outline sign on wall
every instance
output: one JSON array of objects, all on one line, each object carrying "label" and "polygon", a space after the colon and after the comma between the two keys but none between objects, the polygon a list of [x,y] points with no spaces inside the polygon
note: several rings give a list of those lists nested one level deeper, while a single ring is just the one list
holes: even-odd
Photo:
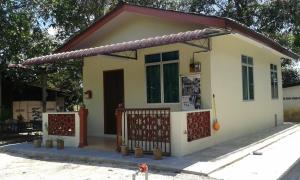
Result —
[{"label": "sign on wall", "polygon": [[182,95],[181,99],[182,105],[182,110],[191,110],[200,109],[201,107],[201,99],[200,80],[200,74],[194,74],[190,75],[187,75],[181,76],[182,86]]}]

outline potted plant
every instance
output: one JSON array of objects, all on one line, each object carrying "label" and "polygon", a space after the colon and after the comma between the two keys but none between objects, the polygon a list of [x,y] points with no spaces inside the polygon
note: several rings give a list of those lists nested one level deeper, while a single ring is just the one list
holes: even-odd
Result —
[{"label": "potted plant", "polygon": [[33,142],[35,148],[40,148],[41,147],[41,143],[42,143],[41,139],[35,139]]},{"label": "potted plant", "polygon": [[17,122],[19,123],[24,121],[24,118],[22,114],[19,114],[17,117]]},{"label": "potted plant", "polygon": [[57,139],[57,149],[64,149],[64,140],[62,139]]},{"label": "potted plant", "polygon": [[121,153],[123,156],[127,156],[128,154],[128,146],[126,145],[124,139],[122,142],[121,149]]},{"label": "potted plant", "polygon": [[154,149],[153,147],[153,155],[155,160],[158,160],[162,159],[162,151],[157,145]]},{"label": "potted plant", "polygon": [[53,140],[51,139],[47,139],[45,143],[45,147],[48,148],[52,148],[53,146]]},{"label": "potted plant", "polygon": [[136,145],[135,152],[135,157],[138,158],[142,157],[143,155],[143,150],[141,146],[140,148],[139,144],[137,147]]}]

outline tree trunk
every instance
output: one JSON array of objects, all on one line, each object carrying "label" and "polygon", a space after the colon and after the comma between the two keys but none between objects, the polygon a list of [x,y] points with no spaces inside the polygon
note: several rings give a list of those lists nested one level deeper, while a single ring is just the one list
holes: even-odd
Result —
[{"label": "tree trunk", "polygon": [[47,70],[43,71],[41,76],[42,84],[42,108],[43,112],[46,112],[47,96],[47,76],[46,71]]},{"label": "tree trunk", "polygon": [[2,107],[3,109],[2,104],[2,74],[0,71],[0,118],[2,114]]}]

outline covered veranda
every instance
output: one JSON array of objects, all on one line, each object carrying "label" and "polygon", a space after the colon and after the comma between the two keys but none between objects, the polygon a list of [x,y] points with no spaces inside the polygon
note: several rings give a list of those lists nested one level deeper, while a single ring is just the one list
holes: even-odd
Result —
[{"label": "covered veranda", "polygon": [[[107,139],[91,138],[88,141],[87,133],[88,129],[79,124],[79,129],[84,132],[79,134],[74,140],[77,138],[85,142],[90,142],[90,148],[101,149],[112,149],[115,147],[120,146],[124,141],[129,145],[130,143],[130,150],[133,150],[135,146],[139,145],[145,148],[146,152],[151,152],[154,146],[158,146],[160,143],[160,148],[164,149],[164,154],[169,155],[173,154],[178,155],[189,153],[175,150],[173,149],[181,149],[182,143],[178,141],[178,136],[179,136],[175,129],[181,128],[181,131],[185,131],[187,124],[188,112],[183,112],[179,115],[180,112],[170,112],[170,109],[160,108],[156,109],[148,108],[139,109],[141,108],[131,109],[125,108],[122,110],[123,118],[117,118],[117,132],[116,145],[114,146],[115,143],[110,143],[113,138]],[[16,67],[21,67],[35,65],[45,65],[58,62],[63,62],[72,59],[101,55],[111,56],[128,60],[128,59],[135,60],[137,59],[137,51],[141,49],[179,43],[199,49],[193,53],[207,52],[211,50],[210,39],[212,37],[229,34],[231,32],[225,29],[211,28],[205,28],[205,29],[190,31],[162,36],[114,44],[66,52],[43,56],[29,59],[18,65],[10,65]],[[196,139],[210,136],[210,122],[211,124],[210,110],[206,110],[210,115],[204,115],[201,109],[196,115],[195,112],[189,112],[192,119],[199,117],[203,114],[205,118],[206,123],[201,123],[204,129],[197,135]],[[142,123],[145,119],[155,116],[156,123],[152,128],[157,129],[154,131],[150,131],[149,127],[145,129]],[[183,124],[178,124],[176,118],[171,117],[181,117],[185,119]],[[179,139],[187,143],[189,138],[182,139],[181,136]],[[129,130],[126,124],[129,123],[133,129]],[[196,135],[188,132],[185,133],[194,136]],[[176,146],[175,139],[177,139],[177,144]],[[147,135],[143,133],[147,131]],[[128,122],[129,118],[131,122]],[[49,119],[45,116],[47,120]],[[87,143],[82,144],[87,145]],[[196,151],[192,149],[191,151]]]}]

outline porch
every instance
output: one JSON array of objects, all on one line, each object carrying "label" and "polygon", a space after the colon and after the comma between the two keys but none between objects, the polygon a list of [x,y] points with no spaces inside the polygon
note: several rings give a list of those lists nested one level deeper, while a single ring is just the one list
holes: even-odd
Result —
[{"label": "porch", "polygon": [[[211,128],[212,119],[211,112],[211,101],[212,97],[211,82],[211,38],[216,36],[227,35],[230,31],[214,28],[204,28],[204,29],[185,32],[109,45],[93,48],[30,59],[24,65],[51,63],[57,60],[65,60],[77,57],[84,57],[83,75],[84,89],[84,103],[89,113],[83,118],[77,112],[55,113],[43,113],[43,122],[44,144],[46,139],[64,138],[66,146],[78,147],[90,146],[86,148],[93,148],[101,150],[114,150],[113,139],[97,138],[117,133],[116,143],[117,149],[124,141],[132,152],[136,146],[141,146],[146,153],[152,153],[153,147],[160,147],[165,155],[183,156],[209,146],[208,139],[212,135]],[[119,103],[124,103],[125,107],[121,113],[123,118],[115,120],[115,110]],[[87,136],[91,137],[89,141]]]},{"label": "porch", "polygon": [[116,111],[116,126],[117,132],[115,136],[105,136],[99,137],[91,136],[87,136],[87,116],[81,117],[82,112],[43,113],[43,139],[44,145],[47,140],[64,139],[66,147],[83,147],[88,150],[111,151],[120,150],[120,145],[125,144],[128,146],[130,152],[134,151],[135,147],[141,147],[145,154],[152,154],[154,148],[159,148],[165,156],[181,156],[192,153],[198,150],[203,149],[208,146],[207,140],[211,135],[211,114],[210,110],[201,110],[187,111],[171,112],[169,108],[125,108],[119,107]]}]

